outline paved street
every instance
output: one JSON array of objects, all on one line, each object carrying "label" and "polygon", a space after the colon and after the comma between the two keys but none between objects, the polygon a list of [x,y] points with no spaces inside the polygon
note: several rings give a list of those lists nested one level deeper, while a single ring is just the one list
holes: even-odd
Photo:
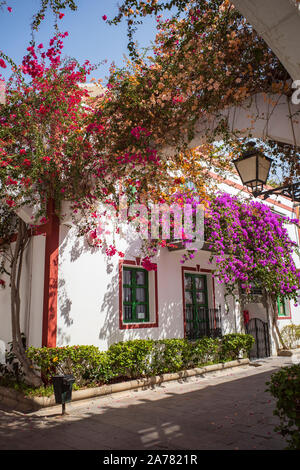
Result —
[{"label": "paved street", "polygon": [[274,400],[265,390],[267,381],[276,368],[300,361],[300,354],[291,358],[270,358],[259,361],[260,366],[251,365],[209,374],[205,377],[192,378],[184,382],[171,382],[149,390],[129,391],[95,399],[67,404],[68,415],[61,417],[61,406],[50,408],[27,414],[0,409],[0,449],[15,450],[21,449],[114,450],[237,450],[279,450],[285,448],[285,442],[280,435],[273,432],[278,419],[273,416]]}]

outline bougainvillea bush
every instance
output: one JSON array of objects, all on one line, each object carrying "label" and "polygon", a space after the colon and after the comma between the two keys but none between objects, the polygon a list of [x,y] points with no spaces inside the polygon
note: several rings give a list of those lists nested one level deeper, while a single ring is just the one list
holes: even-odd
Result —
[{"label": "bougainvillea bush", "polygon": [[225,193],[219,195],[209,203],[209,208],[206,220],[207,234],[207,242],[215,259],[217,268],[215,273],[220,282],[224,283],[230,292],[238,284],[245,293],[250,292],[252,287],[261,287],[271,294],[296,300],[299,283],[300,275],[297,271],[293,257],[293,252],[297,244],[291,241],[287,229],[286,224],[292,223],[299,224],[298,219],[293,219],[274,213],[270,207],[260,201],[250,200],[243,202],[237,197]]},{"label": "bougainvillea bush", "polygon": [[[6,98],[0,109],[0,198],[4,213],[12,209],[16,215],[23,206],[36,207],[31,225],[47,223],[49,203],[60,216],[62,201],[69,201],[74,215],[80,211],[82,223],[78,233],[90,232],[93,226],[85,222],[94,219],[95,208],[104,203],[116,208],[119,195],[125,194],[137,201],[145,194],[159,195],[162,187],[167,193],[175,178],[166,171],[166,162],[162,163],[152,140],[152,132],[140,122],[124,121],[119,108],[126,98],[121,86],[115,91],[110,86],[94,100],[90,98],[86,83],[93,66],[87,61],[81,66],[75,59],[62,59],[63,42],[68,35],[66,31],[55,35],[47,45],[30,43],[21,65],[17,67],[1,51],[1,67],[11,66],[14,73],[6,85]],[[16,242],[10,263],[10,281],[13,310],[12,315],[13,332],[18,331],[18,335],[13,338],[14,350],[20,361],[26,361],[23,347],[20,341],[20,298],[19,285],[24,251],[29,238],[30,228],[20,218],[12,228],[10,218],[1,215],[1,229],[5,234],[14,233]],[[106,251],[107,255],[122,254],[113,246],[109,246]],[[1,274],[6,269],[1,252]],[[27,372],[30,376],[30,364],[27,363]],[[2,242],[1,248],[5,258],[4,246]],[[6,282],[1,277],[1,287]]]},{"label": "bougainvillea bush", "polygon": [[[176,134],[187,140],[194,135],[195,126],[200,116],[202,129],[205,129],[206,119],[211,115],[217,117],[220,110],[227,106],[238,105],[257,93],[276,93],[290,96],[292,93],[290,76],[271,49],[229,0],[171,0],[167,1],[124,0],[120,3],[119,12],[114,18],[109,18],[108,23],[117,25],[124,20],[128,23],[129,47],[131,55],[141,68],[136,78],[137,87],[144,89],[143,97],[148,92],[148,99],[143,106],[156,114],[161,124],[159,128],[167,133],[176,140]],[[299,174],[300,170],[298,150],[295,146],[265,140],[265,144],[270,145],[276,165],[286,169],[282,173],[286,183]],[[153,51],[147,54],[140,54],[134,40],[134,33],[148,15],[156,17],[157,25],[157,34]],[[220,135],[241,153],[241,139],[222,121],[218,130]],[[206,137],[213,137],[209,128]],[[170,135],[170,128],[174,133]]]},{"label": "bougainvillea bush", "polygon": [[[294,257],[297,253],[297,244],[291,241],[287,228],[287,224],[299,224],[298,220],[274,213],[270,207],[260,201],[248,199],[243,200],[239,197],[220,192],[208,199],[204,199],[199,193],[192,190],[185,190],[174,194],[163,201],[172,204],[176,203],[183,208],[185,204],[190,204],[195,213],[197,205],[202,204],[205,212],[204,225],[204,239],[211,253],[211,262],[215,260],[216,268],[214,274],[218,281],[226,286],[226,293],[234,295],[237,285],[241,288],[242,293],[250,295],[253,287],[263,288],[267,294],[292,299],[296,302],[300,276],[295,264]],[[181,260],[182,263],[195,257],[198,250],[192,250],[184,254]],[[172,244],[160,239],[157,244],[163,246]],[[153,247],[150,242],[149,253]],[[182,237],[184,240],[185,234],[183,229]],[[153,256],[156,252],[156,246],[154,250]],[[174,220],[172,226],[176,225]]]},{"label": "bougainvillea bush", "polygon": [[[62,59],[62,52],[68,33],[59,32],[46,44],[31,42],[20,66],[16,65],[0,50],[0,68],[12,67],[13,75],[6,85],[6,101],[0,108],[0,198],[3,206],[16,212],[24,205],[38,207],[31,224],[47,222],[47,206],[51,201],[59,215],[63,201],[70,201],[74,217],[78,212],[84,215],[79,233],[88,233],[93,243],[100,247],[103,241],[94,230],[99,221],[96,209],[101,202],[117,209],[120,195],[126,195],[131,202],[162,203],[190,201],[190,193],[185,190],[182,179],[186,178],[194,185],[196,197],[207,205],[211,170],[221,173],[228,170],[235,151],[240,152],[243,147],[235,135],[230,135],[225,122],[217,130],[231,146],[231,152],[217,151],[213,143],[214,134],[206,135],[205,143],[197,151],[186,148],[193,138],[196,123],[228,106],[239,104],[255,93],[272,91],[285,93],[288,75],[272,52],[227,0],[200,1],[142,2],[134,0],[124,0],[119,15],[129,17],[129,21],[141,15],[160,12],[161,8],[174,6],[187,15],[183,18],[175,17],[169,22],[157,17],[158,33],[152,54],[144,59],[139,56],[123,68],[112,67],[105,90],[98,85],[98,96],[92,98],[85,84],[94,66],[87,61],[80,65],[75,59]],[[230,290],[237,282],[246,292],[251,282],[262,283],[267,293],[293,297],[298,282],[292,264],[290,247],[282,224],[260,206],[245,206],[225,198],[213,199],[208,214],[208,235],[219,266],[216,275]],[[19,223],[12,274],[16,280],[17,258],[23,255],[28,228]],[[147,269],[155,268],[151,258],[158,248],[166,246],[166,240],[160,240],[146,247],[142,265]],[[68,7],[75,10],[76,2],[49,2],[58,19],[64,16],[58,10]],[[43,19],[49,0],[41,0],[41,9],[32,24],[36,29]],[[251,223],[253,216],[259,236],[256,245],[251,237]],[[106,255],[122,254],[114,245],[106,247]],[[17,283],[15,297],[16,313],[20,305]],[[271,250],[272,240],[264,231],[269,230],[275,241]],[[215,213],[223,220],[219,228]],[[226,226],[235,235],[229,238]],[[261,217],[265,222],[258,225]]]}]

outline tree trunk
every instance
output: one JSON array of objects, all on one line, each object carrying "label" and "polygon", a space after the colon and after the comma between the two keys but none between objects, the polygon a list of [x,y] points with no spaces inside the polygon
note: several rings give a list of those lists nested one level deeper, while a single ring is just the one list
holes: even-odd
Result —
[{"label": "tree trunk", "polygon": [[[284,342],[279,329],[277,320],[278,316],[278,312],[277,301],[276,297],[273,296],[275,295],[269,295],[270,302],[272,309],[273,313],[272,318],[272,324],[275,330],[280,343],[283,348],[284,349],[288,349]],[[277,344],[276,343],[277,351],[278,353],[279,348]]]},{"label": "tree trunk", "polygon": [[24,379],[26,383],[35,386],[40,386],[42,382],[41,378],[36,374],[29,360],[26,355],[22,339],[20,324],[20,309],[21,305],[20,292],[20,284],[22,269],[24,252],[29,238],[26,224],[19,218],[17,239],[16,240],[14,250],[12,250],[11,271],[10,277],[11,289],[11,313],[12,335],[12,348],[21,366],[24,373]]},{"label": "tree trunk", "polygon": [[245,305],[244,298],[240,284],[238,286],[239,293],[240,311],[240,324],[241,332],[245,333],[246,329],[245,326],[244,315],[243,313],[245,309]]}]

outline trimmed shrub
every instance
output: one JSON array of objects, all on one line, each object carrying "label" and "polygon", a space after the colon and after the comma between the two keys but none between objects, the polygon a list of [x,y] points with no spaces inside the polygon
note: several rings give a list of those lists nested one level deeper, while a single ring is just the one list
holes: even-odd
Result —
[{"label": "trimmed shrub", "polygon": [[111,366],[114,376],[126,377],[135,379],[135,378],[147,376],[151,373],[151,355],[155,342],[151,340],[131,340],[129,341],[116,343],[110,346],[107,352],[107,356]]},{"label": "trimmed shrub", "polygon": [[189,367],[198,367],[209,364],[220,362],[220,354],[222,342],[222,339],[218,338],[212,338],[205,337],[190,343],[190,350]]},{"label": "trimmed shrub", "polygon": [[79,386],[85,385],[90,379],[89,375],[97,368],[98,370],[102,365],[105,369],[105,364],[107,361],[105,353],[99,351],[99,349],[95,346],[89,345],[87,346],[70,346],[50,348],[45,347],[39,348],[29,347],[26,352],[27,356],[32,362],[34,366],[40,369],[44,382],[49,383],[53,375],[61,373],[66,374],[73,374],[75,378],[75,383]]},{"label": "trimmed shrub", "polygon": [[171,373],[176,372],[184,368],[184,356],[186,348],[186,340],[182,339],[165,339],[155,341],[155,345],[154,352],[152,360],[152,369],[153,375],[158,375],[166,373]]},{"label": "trimmed shrub", "polygon": [[228,334],[223,337],[221,341],[220,356],[220,361],[226,361],[235,360],[241,357],[245,357],[247,356],[255,341],[252,335],[236,333],[231,333],[233,334]]},{"label": "trimmed shrub", "polygon": [[272,413],[280,418],[280,425],[274,428],[275,432],[279,432],[286,440],[288,445],[287,449],[294,450],[300,450],[300,364],[296,364],[291,366],[281,368],[278,372],[272,374],[271,381],[266,383],[269,387],[265,390],[269,392],[277,399],[275,411]]},{"label": "trimmed shrub", "polygon": [[52,348],[38,348],[30,347],[27,351],[27,355],[32,362],[33,366],[39,369],[46,384],[51,383],[51,376],[60,373],[73,374],[75,378],[75,383],[78,387],[104,384],[108,382],[134,379],[167,373],[171,373],[208,364],[228,361],[237,359],[241,354],[245,355],[252,347],[254,340],[251,335],[231,334],[223,337],[214,339],[205,337],[192,342],[186,339],[142,340],[132,340],[113,344],[106,352],[101,352],[96,346],[71,346]]}]

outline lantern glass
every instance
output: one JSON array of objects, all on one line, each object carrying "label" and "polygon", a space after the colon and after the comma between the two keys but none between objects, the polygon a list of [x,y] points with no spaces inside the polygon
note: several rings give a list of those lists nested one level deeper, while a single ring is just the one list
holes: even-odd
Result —
[{"label": "lantern glass", "polygon": [[271,160],[263,155],[260,155],[256,158],[258,158],[258,180],[264,184],[266,184],[268,178],[271,165]]},{"label": "lantern glass", "polygon": [[267,181],[272,161],[272,160],[257,150],[253,150],[245,154],[239,159],[234,161],[235,166],[237,170],[242,181],[243,185],[247,186],[251,188],[252,192],[257,194],[263,190],[263,185],[265,185]]},{"label": "lantern glass", "polygon": [[256,155],[254,155],[249,157],[235,161],[235,165],[242,181],[244,185],[249,186],[250,184],[256,180]]}]

